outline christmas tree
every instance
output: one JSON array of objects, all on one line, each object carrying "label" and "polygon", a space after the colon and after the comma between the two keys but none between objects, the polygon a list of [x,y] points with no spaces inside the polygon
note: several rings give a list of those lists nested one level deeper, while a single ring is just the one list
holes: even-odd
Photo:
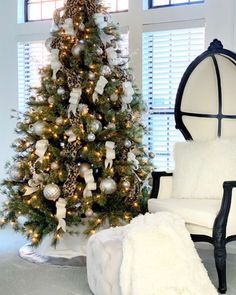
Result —
[{"label": "christmas tree", "polygon": [[[126,223],[145,209],[148,193],[147,179],[152,169],[142,143],[142,139],[145,129],[141,121],[145,108],[139,92],[133,83],[133,76],[127,66],[127,56],[123,56],[121,48],[121,39],[117,26],[113,24],[105,8],[97,0],[68,0],[64,7],[55,11],[51,31],[51,36],[46,42],[46,46],[50,53],[50,64],[40,70],[41,84],[27,102],[27,111],[19,116],[16,130],[18,137],[13,146],[16,152],[12,161],[8,163],[7,168],[9,177],[3,181],[3,191],[8,199],[3,208],[1,226],[11,223],[16,231],[20,231],[30,239],[33,245],[38,245],[47,234],[53,233],[53,241],[55,245],[65,231],[69,231],[72,226],[86,225],[86,234],[92,234],[105,222],[112,226],[116,226]],[[26,217],[23,222],[21,216]]]}]

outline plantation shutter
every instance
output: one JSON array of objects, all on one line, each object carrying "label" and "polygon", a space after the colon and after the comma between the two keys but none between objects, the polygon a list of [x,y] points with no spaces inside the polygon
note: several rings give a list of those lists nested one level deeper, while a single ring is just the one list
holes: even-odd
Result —
[{"label": "plantation shutter", "polygon": [[172,155],[173,145],[178,141],[182,141],[183,137],[181,133],[175,129],[174,110],[175,99],[178,86],[183,73],[191,61],[202,52],[204,51],[204,28],[198,27],[199,28],[180,29],[164,31],[148,32],[143,32],[143,95],[149,109],[147,121],[149,132],[144,142],[148,147],[149,152],[153,152],[155,155],[153,162],[157,171],[169,171],[173,170],[174,166]]},{"label": "plantation shutter", "polygon": [[47,64],[48,62],[49,53],[45,47],[45,41],[33,41],[31,42],[19,42],[18,45],[18,107],[19,111],[24,112],[26,108],[26,102],[29,97],[31,93],[30,91],[30,87],[40,86],[40,78],[38,69]]}]

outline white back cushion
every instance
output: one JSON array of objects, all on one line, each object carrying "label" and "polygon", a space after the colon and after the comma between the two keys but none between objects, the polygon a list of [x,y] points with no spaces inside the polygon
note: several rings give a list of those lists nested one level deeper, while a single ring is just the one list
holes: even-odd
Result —
[{"label": "white back cushion", "polygon": [[178,143],[175,146],[174,156],[175,162],[175,168],[173,182],[172,197],[177,198],[185,198],[216,199],[221,199],[223,195],[223,182],[225,181],[236,180],[236,138],[230,139],[218,139],[210,141],[200,142],[190,141]]}]

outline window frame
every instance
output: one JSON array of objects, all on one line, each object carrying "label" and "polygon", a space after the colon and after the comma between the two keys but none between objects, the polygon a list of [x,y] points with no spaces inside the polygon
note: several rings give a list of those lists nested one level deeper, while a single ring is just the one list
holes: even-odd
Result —
[{"label": "window frame", "polygon": [[194,2],[190,2],[190,0],[184,0],[187,2],[172,4],[171,1],[173,0],[169,0],[169,4],[163,5],[155,5],[153,4],[154,0],[148,0],[148,9],[157,9],[167,7],[172,7],[189,5],[200,4],[205,2],[205,0],[199,0]]}]

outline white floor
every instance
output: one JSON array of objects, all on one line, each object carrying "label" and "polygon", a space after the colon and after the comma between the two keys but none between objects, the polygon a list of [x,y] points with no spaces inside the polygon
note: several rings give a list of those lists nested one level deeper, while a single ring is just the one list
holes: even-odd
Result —
[{"label": "white floor", "polygon": [[[5,230],[0,230],[0,295],[91,295],[87,282],[86,273],[86,269],[83,267],[65,268],[46,265],[38,265],[24,261],[18,255],[18,249],[26,242],[20,235],[16,234],[9,229]],[[228,281],[228,295],[236,295],[236,245],[228,249],[229,254],[228,255],[227,265],[228,269],[227,273]],[[211,246],[199,244],[198,243],[199,253],[209,273],[209,275],[216,286],[217,280],[213,257],[213,252]],[[198,294],[201,295],[208,295],[206,294]]]}]

